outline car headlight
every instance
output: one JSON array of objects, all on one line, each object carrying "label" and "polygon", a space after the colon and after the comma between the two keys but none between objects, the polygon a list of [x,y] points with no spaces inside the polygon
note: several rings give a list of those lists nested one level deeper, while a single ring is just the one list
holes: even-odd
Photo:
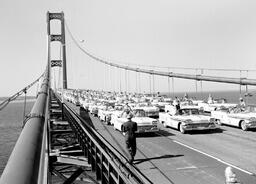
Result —
[{"label": "car headlight", "polygon": [[209,122],[211,123],[215,123],[215,119],[214,118],[210,118]]},{"label": "car headlight", "polygon": [[250,116],[249,121],[256,121],[256,118],[255,117],[251,117]]},{"label": "car headlight", "polygon": [[190,119],[188,119],[183,122],[186,124],[192,123],[192,120]]},{"label": "car headlight", "polygon": [[152,121],[153,126],[154,125],[157,125],[157,121]]}]

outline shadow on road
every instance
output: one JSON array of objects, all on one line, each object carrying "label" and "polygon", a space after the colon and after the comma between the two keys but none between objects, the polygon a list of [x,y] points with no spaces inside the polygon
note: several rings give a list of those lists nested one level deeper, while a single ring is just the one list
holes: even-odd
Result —
[{"label": "shadow on road", "polygon": [[134,164],[139,164],[147,161],[156,160],[170,158],[172,158],[184,156],[185,155],[162,155],[164,156],[154,157],[142,159],[138,159],[134,160]]},{"label": "shadow on road", "polygon": [[139,138],[140,137],[153,137],[168,136],[173,136],[176,134],[173,134],[167,131],[161,129],[157,132],[150,132],[138,133],[135,135]]},{"label": "shadow on road", "polygon": [[88,125],[94,128],[94,126],[90,117],[87,111],[82,107],[80,107],[79,112],[80,117],[81,117],[85,120]]},{"label": "shadow on road", "polygon": [[192,134],[190,135],[195,134],[193,135],[198,134],[215,134],[222,133],[227,130],[219,128],[218,128],[214,130],[195,130],[186,132],[186,134]]}]

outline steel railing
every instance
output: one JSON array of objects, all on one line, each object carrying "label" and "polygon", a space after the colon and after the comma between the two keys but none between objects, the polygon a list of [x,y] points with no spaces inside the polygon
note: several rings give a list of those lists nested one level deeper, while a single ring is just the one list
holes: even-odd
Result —
[{"label": "steel railing", "polygon": [[[119,152],[106,140],[95,130],[82,119],[74,110],[64,103],[63,106],[63,112],[66,119],[70,122],[72,129],[74,129],[77,135],[77,139],[83,150],[84,154],[88,159],[88,161],[91,165],[93,170],[96,174],[96,179],[101,181],[102,184],[113,184],[117,183],[118,184],[124,183],[131,184],[129,183],[136,184],[151,184],[152,182],[137,169],[130,165],[126,157],[125,157]],[[61,103],[60,97],[58,95],[58,102]]]}]

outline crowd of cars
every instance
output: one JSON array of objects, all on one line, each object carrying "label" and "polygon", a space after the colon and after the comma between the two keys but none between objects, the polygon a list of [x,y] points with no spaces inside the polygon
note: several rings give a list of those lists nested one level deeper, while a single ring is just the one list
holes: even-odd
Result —
[{"label": "crowd of cars", "polygon": [[98,117],[103,122],[109,125],[112,125],[115,130],[122,131],[122,125],[129,120],[123,116],[123,113],[128,107],[130,112],[133,116],[132,121],[136,122],[138,126],[138,133],[143,132],[155,132],[159,131],[158,122],[162,123],[164,127],[170,127],[178,130],[182,133],[186,133],[187,131],[200,130],[213,130],[217,129],[224,124],[238,127],[245,131],[252,128],[256,128],[256,108],[252,106],[241,106],[238,104],[228,103],[223,99],[214,100],[211,98],[206,101],[193,99],[185,97],[172,99],[165,96],[128,93],[107,92],[88,90],[69,90],[59,91],[59,94],[63,96],[65,100],[83,108],[94,116]]}]

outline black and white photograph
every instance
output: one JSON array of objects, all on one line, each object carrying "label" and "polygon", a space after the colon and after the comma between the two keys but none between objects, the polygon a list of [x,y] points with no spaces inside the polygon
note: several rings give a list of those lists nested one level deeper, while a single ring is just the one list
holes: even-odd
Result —
[{"label": "black and white photograph", "polygon": [[26,0],[22,1],[8,0],[0,0],[0,85],[0,184],[184,184],[256,184],[256,1],[250,0],[122,0],[46,0],[42,1]]}]

